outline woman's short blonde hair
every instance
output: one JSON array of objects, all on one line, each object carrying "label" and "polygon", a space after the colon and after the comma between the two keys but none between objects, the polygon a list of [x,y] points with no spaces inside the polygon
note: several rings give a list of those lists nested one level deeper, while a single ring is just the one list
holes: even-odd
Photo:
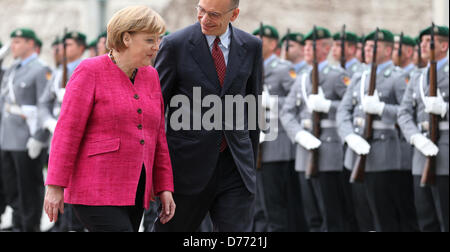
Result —
[{"label": "woman's short blonde hair", "polygon": [[107,39],[106,46],[109,50],[113,49],[120,51],[127,48],[123,42],[123,36],[127,31],[128,33],[143,32],[161,35],[166,31],[165,22],[159,14],[147,6],[131,6],[118,11],[110,20],[107,27]]}]

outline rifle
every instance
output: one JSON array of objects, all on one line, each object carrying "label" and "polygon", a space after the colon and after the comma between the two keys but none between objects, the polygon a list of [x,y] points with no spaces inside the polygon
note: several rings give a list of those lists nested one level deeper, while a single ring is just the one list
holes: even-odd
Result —
[{"label": "rifle", "polygon": [[345,69],[346,69],[346,57],[345,52],[346,32],[346,25],[343,25],[341,37],[341,56],[340,63],[342,68]]},{"label": "rifle", "polygon": [[0,48],[0,84],[3,77],[4,71],[3,73],[2,66],[4,58],[6,58],[10,52],[10,44],[7,44]]},{"label": "rifle", "polygon": [[[369,96],[373,96],[375,92],[376,88],[376,84],[377,78],[376,79],[377,69],[378,66],[376,61],[377,57],[378,37],[379,32],[379,28],[377,28],[374,40],[375,44],[373,50],[373,56],[372,61],[370,81],[369,88]],[[350,180],[350,183],[360,182],[364,182],[367,155],[360,155],[357,159],[352,172]],[[365,128],[364,137],[366,141],[370,142],[373,137],[373,126],[374,116],[371,114],[366,114]]]},{"label": "rifle", "polygon": [[[433,22],[431,32],[430,55],[430,62],[429,83],[430,81],[429,96],[432,97],[437,97],[437,65],[435,53],[435,25]],[[421,183],[421,187],[431,186],[435,184],[436,168],[436,157],[427,157],[424,170],[422,176]],[[440,120],[438,115],[430,114],[430,138],[433,143],[437,144],[439,137],[439,120]]]},{"label": "rifle", "polygon": [[362,63],[364,64],[366,63],[365,50],[365,46],[366,42],[365,40],[365,36],[366,35],[362,34],[362,49],[361,53]]},{"label": "rifle", "polygon": [[[317,28],[318,27],[314,26],[313,35],[313,59],[312,82],[312,94],[315,95],[319,94],[319,74],[317,56]],[[319,169],[319,149],[314,149],[316,150],[311,150],[309,163],[305,173],[306,179],[309,179],[313,177],[317,176]],[[321,130],[320,126],[321,118],[321,114],[318,112],[313,112],[312,116],[313,134],[316,138],[320,139]]]},{"label": "rifle", "polygon": [[64,31],[63,42],[63,70],[62,83],[62,87],[63,89],[66,88],[67,83],[68,79],[67,64],[67,49],[66,38],[65,38],[68,32],[66,27]]},{"label": "rifle", "polygon": [[401,67],[401,63],[402,51],[403,45],[402,45],[404,34],[405,33],[401,32],[399,43],[398,54],[398,59],[396,63],[396,65]]},{"label": "rifle", "polygon": [[418,68],[422,68],[423,67],[422,60],[423,62],[422,55],[421,44],[419,40],[418,45],[417,51],[418,55],[418,59],[417,66]]},{"label": "rifle", "polygon": [[284,59],[287,60],[289,59],[289,49],[290,39],[289,35],[291,32],[289,28],[288,27],[287,34],[285,42],[286,46],[285,44],[285,52]]}]

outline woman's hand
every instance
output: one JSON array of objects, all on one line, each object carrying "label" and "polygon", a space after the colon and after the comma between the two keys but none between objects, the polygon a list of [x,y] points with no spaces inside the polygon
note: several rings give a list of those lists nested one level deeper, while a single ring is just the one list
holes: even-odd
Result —
[{"label": "woman's hand", "polygon": [[44,201],[44,209],[46,214],[48,215],[50,222],[56,222],[58,219],[58,213],[64,214],[64,190],[62,187],[49,185],[47,189],[46,195]]},{"label": "woman's hand", "polygon": [[172,196],[172,192],[166,191],[165,191],[160,194],[160,198],[162,207],[162,209],[159,216],[160,220],[161,223],[164,224],[168,223],[173,217],[175,213],[175,210],[176,206]]}]

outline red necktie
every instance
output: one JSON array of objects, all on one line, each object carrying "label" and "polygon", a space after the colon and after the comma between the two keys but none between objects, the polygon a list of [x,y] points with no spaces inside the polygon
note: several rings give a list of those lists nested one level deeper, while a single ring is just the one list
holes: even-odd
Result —
[{"label": "red necktie", "polygon": [[[226,65],[224,56],[222,51],[219,46],[220,40],[219,36],[214,40],[214,45],[212,51],[212,55],[215,65],[216,70],[219,80],[221,87],[223,87],[226,73]],[[220,152],[224,152],[227,147],[227,143],[225,137],[224,135],[220,146]]]}]

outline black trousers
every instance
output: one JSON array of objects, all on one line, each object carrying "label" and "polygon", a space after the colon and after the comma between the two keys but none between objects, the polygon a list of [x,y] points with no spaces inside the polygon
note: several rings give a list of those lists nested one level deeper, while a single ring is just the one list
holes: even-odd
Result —
[{"label": "black trousers", "polygon": [[73,205],[73,210],[78,218],[90,232],[138,232],[144,212],[143,201],[145,193],[145,168],[143,168],[140,178],[136,193],[135,206],[97,206]]},{"label": "black trousers", "polygon": [[13,229],[25,232],[36,232],[40,231],[40,224],[43,208],[44,193],[43,166],[40,158],[33,160],[29,157],[27,152],[6,151],[2,151],[2,176],[5,199],[7,204],[13,208]]},{"label": "black trousers", "polygon": [[342,172],[320,172],[318,176],[311,179],[312,186],[317,199],[318,206],[323,220],[321,231],[324,232],[343,232],[348,231],[347,219],[345,219],[345,215],[346,211],[345,206],[345,201],[344,190],[342,184]]},{"label": "black trousers", "polygon": [[155,232],[196,232],[209,211],[211,219],[213,223],[215,232],[251,232],[255,203],[255,195],[249,192],[246,187],[234,162],[231,152],[228,147],[224,152],[219,155],[219,159],[215,168],[214,175],[204,190],[200,194],[194,195],[183,195],[180,191],[174,193],[174,200],[177,206],[176,212],[174,218],[169,222],[164,225],[158,219],[155,224]]},{"label": "black trousers", "polygon": [[389,171],[384,172],[374,172],[366,174],[366,185],[370,207],[374,216],[374,220],[376,231],[381,232],[415,232],[419,231],[417,220],[417,216],[414,203],[414,199],[411,193],[413,187],[412,184],[412,177],[409,172]]},{"label": "black trousers", "polygon": [[[5,210],[7,205],[6,204],[5,192],[4,189],[2,175],[2,169],[1,154],[0,155],[0,217],[2,216]],[[0,224],[1,222],[1,217],[0,219]],[[1,149],[0,152],[1,153]]]},{"label": "black trousers", "polygon": [[311,180],[307,180],[304,172],[299,172],[298,176],[301,189],[302,201],[305,217],[310,232],[322,232],[323,220],[319,207],[317,197],[314,191]]},{"label": "black trousers", "polygon": [[255,205],[255,209],[253,217],[253,223],[252,232],[269,232],[269,225],[268,220],[267,209],[264,198],[264,189],[262,179],[262,172],[259,168],[256,172],[256,186]]},{"label": "black trousers", "polygon": [[287,161],[285,162],[279,162],[263,163],[261,172],[264,191],[264,199],[267,209],[269,224],[269,230],[272,232],[304,232],[308,231],[302,205],[302,201],[299,182],[295,170],[295,161]]},{"label": "black trousers", "polygon": [[420,187],[421,176],[414,176],[414,180],[415,200],[420,228],[422,232],[449,232],[449,217],[448,219],[449,211],[448,205],[449,197],[449,176],[436,176],[436,185],[429,187]]}]

